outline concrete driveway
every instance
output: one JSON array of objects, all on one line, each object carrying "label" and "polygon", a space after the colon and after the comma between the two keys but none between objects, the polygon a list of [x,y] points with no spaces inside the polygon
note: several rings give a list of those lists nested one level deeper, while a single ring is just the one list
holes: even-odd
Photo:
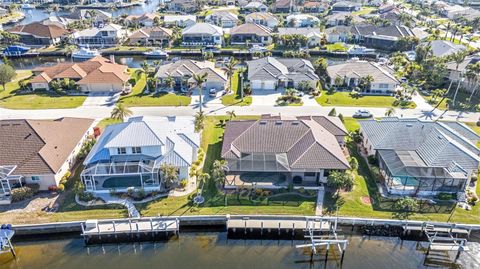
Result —
[{"label": "concrete driveway", "polygon": [[266,90],[260,91],[261,90],[254,92],[252,95],[252,106],[274,106],[276,105],[276,101],[283,93],[283,91],[264,91]]},{"label": "concrete driveway", "polygon": [[120,94],[121,93],[90,93],[83,104],[83,106],[91,107],[92,106],[105,106],[107,107],[114,106],[117,101],[118,101]]},{"label": "concrete driveway", "polygon": [[[217,92],[215,97],[211,97],[206,90],[202,90],[202,102],[204,107],[219,106],[223,105],[222,104],[221,99],[223,92],[224,91]],[[198,90],[194,90],[192,93],[190,106],[197,107],[198,107],[199,101],[199,94]]]},{"label": "concrete driveway", "polygon": [[310,95],[304,95],[303,97],[302,95],[303,106],[320,106],[315,99],[315,97]]}]

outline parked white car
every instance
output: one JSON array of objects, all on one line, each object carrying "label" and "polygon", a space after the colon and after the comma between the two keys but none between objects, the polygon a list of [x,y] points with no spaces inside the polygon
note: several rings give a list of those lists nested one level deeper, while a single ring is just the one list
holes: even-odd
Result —
[{"label": "parked white car", "polygon": [[353,115],[353,118],[368,118],[372,117],[371,111],[370,113],[368,110],[364,109],[359,109],[361,110],[357,110]]}]

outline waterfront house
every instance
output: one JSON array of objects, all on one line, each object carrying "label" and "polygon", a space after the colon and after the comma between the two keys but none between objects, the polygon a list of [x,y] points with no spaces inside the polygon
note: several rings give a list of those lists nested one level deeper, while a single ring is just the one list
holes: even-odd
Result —
[{"label": "waterfront house", "polygon": [[320,22],[319,18],[309,14],[291,14],[293,15],[288,15],[285,20],[287,25],[290,27],[314,27],[318,26]]},{"label": "waterfront house", "polygon": [[125,41],[128,35],[128,31],[124,29],[119,25],[111,23],[100,28],[96,27],[91,28],[76,32],[73,35],[73,39],[75,44],[79,46],[100,47],[100,48],[107,47],[112,47],[117,45]]},{"label": "waterfront house", "polygon": [[335,26],[325,29],[325,32],[324,30],[326,41],[329,43],[345,42],[349,41],[352,37],[351,30],[351,26]]},{"label": "waterfront house", "polygon": [[56,45],[69,36],[70,32],[63,28],[56,25],[46,25],[39,22],[34,22],[29,24],[23,25],[19,25],[15,26],[7,31],[20,37],[19,42],[28,46],[39,47],[45,46]]},{"label": "waterfront house", "polygon": [[144,27],[132,33],[128,38],[128,45],[140,45],[147,46],[151,45],[156,46],[168,46],[171,42],[172,35],[174,30],[162,27]]},{"label": "waterfront house", "polygon": [[218,27],[218,26],[207,23],[197,23],[182,30],[182,44],[186,46],[212,45],[221,46],[223,42],[223,32],[222,28]]},{"label": "waterfront house", "polygon": [[228,173],[225,183],[225,188],[242,188],[246,187],[269,188],[285,188],[291,184],[295,187],[316,188],[325,182],[331,170],[342,171],[349,169],[349,164],[342,149],[347,132],[339,118],[321,116],[285,117],[265,115],[260,120],[231,120],[226,123],[221,155],[228,163]]},{"label": "waterfront house", "polygon": [[466,56],[464,60],[459,64],[453,61],[447,63],[448,79],[453,81],[456,83],[460,82],[464,89],[468,92],[472,92],[476,85],[474,79],[470,79],[466,77],[466,73],[470,65],[480,62],[480,55],[472,55],[470,56]]},{"label": "waterfront house", "polygon": [[296,58],[283,58],[266,57],[255,60],[247,61],[248,72],[247,77],[253,91],[280,90],[287,88],[296,88],[300,82],[306,82],[310,87],[314,88],[316,85],[319,79],[315,72],[312,64],[309,60]]},{"label": "waterfront house", "polygon": [[324,2],[308,1],[303,4],[302,11],[304,13],[321,13],[325,12],[328,8],[328,3]]},{"label": "waterfront house", "polygon": [[214,11],[213,13],[206,16],[205,21],[205,22],[213,24],[223,28],[230,28],[234,27],[238,24],[239,20],[237,15],[231,12],[227,11]]},{"label": "waterfront house", "polygon": [[[192,78],[194,74],[202,74],[207,73],[207,80],[203,85],[205,89],[215,89],[218,91],[224,91],[228,80],[225,71],[215,67],[215,63],[210,61],[199,61],[188,59],[182,59],[161,66],[155,76],[160,79],[159,85],[165,90],[170,91],[172,90],[182,92],[186,92],[196,87],[195,82]],[[174,84],[173,88],[168,88],[170,87],[164,84],[167,78],[170,78],[174,80]]]},{"label": "waterfront house", "polygon": [[411,29],[405,26],[394,25],[384,26],[380,26],[364,24],[365,25],[355,25],[351,27],[351,33],[353,37],[359,42],[363,43],[364,46],[369,47],[387,50],[395,50],[398,42],[401,38],[410,37],[414,37],[415,35],[411,30]]},{"label": "waterfront house", "polygon": [[195,1],[187,0],[171,0],[171,1],[167,3],[168,11],[173,12],[188,14],[192,14],[196,12],[198,9],[197,5]]},{"label": "waterfront house", "polygon": [[466,49],[467,48],[463,45],[459,44],[454,44],[453,42],[445,40],[435,40],[425,43],[431,47],[431,52],[433,56],[440,57],[445,57],[449,56],[458,52],[465,51]]},{"label": "waterfront house", "polygon": [[[307,45],[310,47],[315,47],[320,45],[322,37],[322,35],[319,28],[278,28],[278,35],[279,37],[293,35],[302,35],[306,37],[307,39]],[[281,44],[281,39],[279,43]]]},{"label": "waterfront house", "polygon": [[241,7],[241,11],[244,13],[261,12],[267,12],[268,10],[268,6],[261,2],[255,1],[251,1],[253,2],[249,2],[242,6]]},{"label": "waterfront house", "polygon": [[47,25],[55,25],[61,28],[67,29],[67,26],[71,23],[75,22],[76,20],[68,18],[69,17],[55,16],[51,16],[46,19],[42,21],[42,24]]},{"label": "waterfront house", "polygon": [[433,196],[441,193],[464,193],[472,176],[476,175],[478,170],[480,150],[475,146],[480,137],[463,123],[457,122],[425,121],[417,119],[386,118],[381,120],[369,120],[359,121],[361,134],[363,138],[362,146],[365,154],[375,156],[382,174],[380,180],[390,195]]},{"label": "waterfront house", "polygon": [[94,27],[100,27],[108,23],[112,20],[112,14],[108,12],[102,10],[96,9],[77,9],[65,17],[76,20],[91,20],[93,24]]},{"label": "waterfront house", "polygon": [[125,192],[129,188],[141,188],[148,192],[153,191],[164,191],[176,186],[175,183],[166,182],[161,172],[161,165],[171,165],[176,167],[179,181],[189,178],[189,170],[196,158],[200,142],[200,135],[194,132],[194,117],[133,117],[126,122],[107,126],[84,161],[85,168],[81,175],[81,179],[85,186],[86,191],[98,193],[109,193],[112,189]]},{"label": "waterfront house", "polygon": [[156,14],[152,13],[144,13],[146,14],[138,15],[130,15],[125,18],[125,20],[128,24],[133,25],[138,25],[146,27],[152,27],[154,26],[156,21],[159,22],[160,16]]},{"label": "waterfront house", "polygon": [[61,179],[72,167],[75,163],[77,154],[79,153],[83,143],[91,133],[94,121],[90,119],[64,117],[59,119],[51,120],[0,120],[0,127],[0,179],[0,204],[10,203],[10,194],[12,189],[28,184],[38,184],[41,190],[48,190],[49,188],[58,186]]},{"label": "waterfront house", "polygon": [[268,45],[272,43],[272,39],[271,32],[270,28],[265,26],[251,23],[247,23],[235,27],[230,30],[230,42],[232,45],[243,44],[253,44]]},{"label": "waterfront house", "polygon": [[[327,73],[330,78],[330,83],[332,86],[352,88],[360,85],[362,78],[369,76],[373,77],[370,87],[366,89],[361,89],[364,93],[379,94],[391,94],[395,92],[400,83],[393,74],[393,70],[387,67],[374,62],[357,60],[334,65],[327,66]],[[342,83],[340,85],[336,85],[337,77],[341,78]]]},{"label": "waterfront house", "polygon": [[276,16],[269,12],[254,12],[245,16],[245,22],[248,23],[253,23],[269,27],[269,28],[273,28],[279,25],[279,21],[276,17]]},{"label": "waterfront house", "polygon": [[66,79],[75,81],[75,83],[81,92],[120,92],[130,87],[128,80],[130,77],[127,72],[127,66],[114,63],[113,61],[98,56],[87,61],[75,63],[76,62],[67,62],[61,63],[51,66],[38,67],[32,70],[34,77],[29,81],[33,90],[51,90],[50,84],[55,80],[62,80]]},{"label": "waterfront house", "polygon": [[340,12],[353,12],[358,11],[360,10],[362,5],[359,3],[352,2],[348,1],[340,1],[335,3],[331,6],[331,10],[333,13]]},{"label": "waterfront house", "polygon": [[343,25],[347,26],[360,23],[365,21],[364,19],[359,16],[353,14],[349,12],[335,12],[337,13],[332,13],[332,14],[325,17],[326,23],[324,24],[328,27],[338,26]]},{"label": "waterfront house", "polygon": [[295,4],[295,0],[276,0],[273,8],[275,13],[290,13],[296,11],[297,11],[297,7]]},{"label": "waterfront house", "polygon": [[163,20],[165,25],[168,26],[188,27],[193,25],[196,23],[197,17],[194,15],[165,15]]}]

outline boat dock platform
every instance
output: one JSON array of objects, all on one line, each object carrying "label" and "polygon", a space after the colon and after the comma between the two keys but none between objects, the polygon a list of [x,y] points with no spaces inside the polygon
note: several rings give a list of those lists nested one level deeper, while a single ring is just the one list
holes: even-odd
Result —
[{"label": "boat dock platform", "polygon": [[86,244],[96,243],[115,242],[134,240],[139,241],[145,240],[149,241],[156,240],[168,240],[171,236],[179,234],[179,227],[180,227],[178,218],[158,218],[143,218],[119,220],[88,220],[81,224],[82,232]]}]

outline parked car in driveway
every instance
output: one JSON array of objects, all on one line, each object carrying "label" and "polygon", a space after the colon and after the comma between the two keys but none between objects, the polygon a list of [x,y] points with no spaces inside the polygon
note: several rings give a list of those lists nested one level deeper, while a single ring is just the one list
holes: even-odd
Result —
[{"label": "parked car in driveway", "polygon": [[217,94],[216,89],[213,88],[209,90],[209,96],[212,97],[216,97],[216,92]]},{"label": "parked car in driveway", "polygon": [[370,113],[368,110],[364,109],[359,109],[361,110],[357,110],[353,115],[353,118],[368,118],[372,117],[371,111]]}]

